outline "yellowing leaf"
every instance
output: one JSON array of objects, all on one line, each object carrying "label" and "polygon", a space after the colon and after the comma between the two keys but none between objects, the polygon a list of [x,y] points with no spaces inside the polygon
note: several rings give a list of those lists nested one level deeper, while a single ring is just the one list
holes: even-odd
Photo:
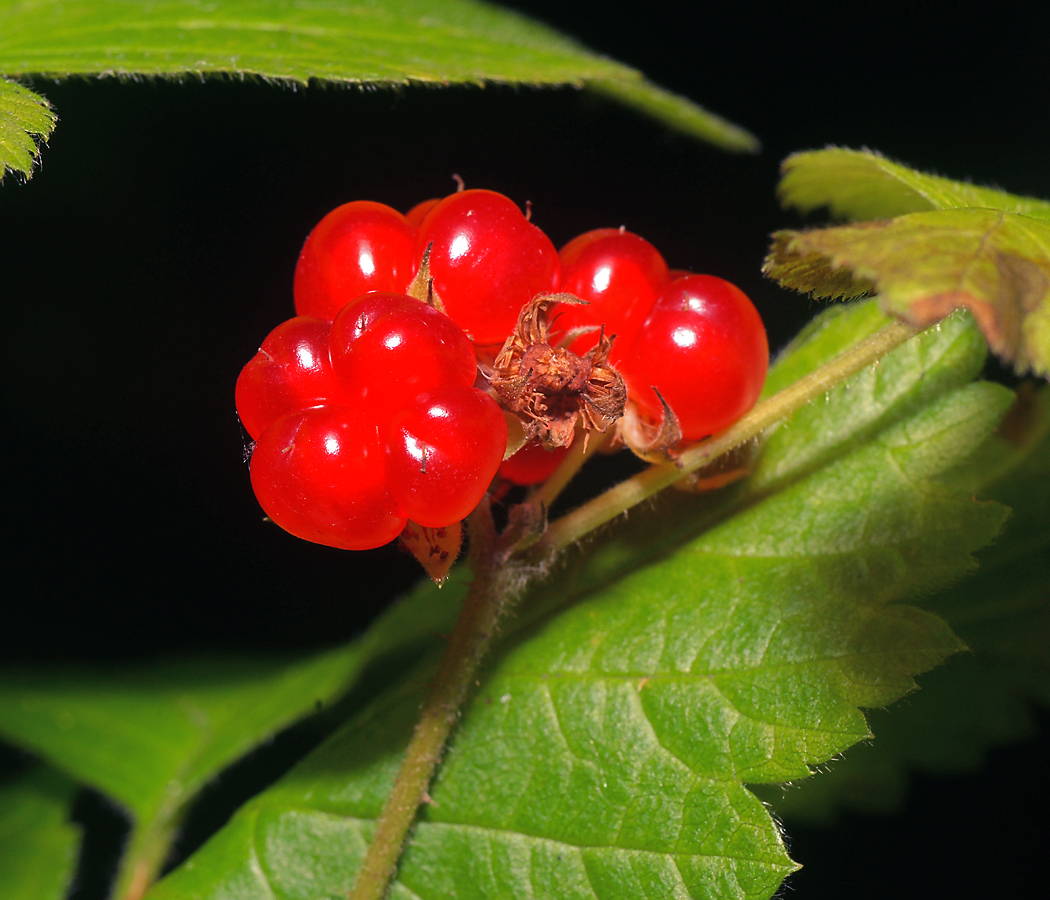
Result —
[{"label": "yellowing leaf", "polygon": [[783,202],[808,210],[824,205],[840,216],[877,220],[816,230],[778,232],[764,266],[765,273],[785,286],[826,298],[850,298],[877,291],[883,310],[923,328],[959,308],[971,309],[993,351],[1023,372],[1050,375],[1050,203],[917,172],[868,152],[835,149],[794,155],[786,161],[780,191]]}]

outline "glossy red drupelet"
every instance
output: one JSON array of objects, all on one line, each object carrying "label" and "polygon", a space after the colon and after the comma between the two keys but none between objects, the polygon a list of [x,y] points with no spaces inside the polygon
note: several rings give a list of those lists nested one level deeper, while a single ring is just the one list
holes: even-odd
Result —
[{"label": "glossy red drupelet", "polygon": [[421,264],[426,248],[431,247],[429,262],[434,288],[449,316],[479,345],[501,345],[514,329],[522,307],[537,294],[557,291],[560,271],[557,251],[544,233],[528,221],[515,204],[503,195],[488,190],[466,190],[446,197],[431,208],[421,220],[416,241],[416,264]]},{"label": "glossy red drupelet", "polygon": [[403,215],[386,205],[369,201],[356,201],[342,205],[325,216],[309,235],[303,247],[295,270],[294,285],[295,309],[301,315],[309,315],[331,321],[348,302],[370,291],[405,291],[414,276],[414,249],[416,232]]},{"label": "glossy red drupelet", "polygon": [[256,442],[251,461],[252,484],[263,510],[282,528],[304,539],[346,549],[369,549],[389,542],[401,532],[409,518],[425,526],[442,527],[460,521],[478,504],[500,465],[507,441],[506,419],[493,399],[473,386],[477,364],[469,341],[450,319],[420,301],[395,293],[370,293],[345,306],[332,324],[303,315],[278,326],[240,376],[236,393],[239,413]]},{"label": "glossy red drupelet", "polygon": [[657,390],[675,414],[684,440],[697,440],[731,425],[753,406],[761,392],[768,367],[768,346],[765,330],[759,314],[747,296],[734,285],[713,276],[692,274],[676,279],[665,288],[637,330],[622,347],[619,368],[627,386],[629,399],[646,415],[657,423],[664,416]]},{"label": "glossy red drupelet", "polygon": [[[558,333],[566,333],[577,328],[604,325],[607,336],[616,336],[620,343],[636,330],[668,280],[668,267],[655,247],[637,235],[620,229],[597,229],[574,238],[559,253],[562,273],[559,290],[574,295],[587,302],[587,306],[559,306],[554,324]],[[569,348],[580,356],[595,345],[598,339],[598,330],[594,330],[573,340]],[[611,361],[616,361],[618,347],[615,343]]]}]

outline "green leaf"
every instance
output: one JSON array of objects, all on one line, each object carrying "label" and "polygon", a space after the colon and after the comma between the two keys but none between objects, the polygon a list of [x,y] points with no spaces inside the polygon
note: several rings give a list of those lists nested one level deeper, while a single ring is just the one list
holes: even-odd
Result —
[{"label": "green leaf", "polygon": [[62,900],[66,895],[76,864],[79,841],[79,829],[67,821],[76,784],[46,768],[38,767],[26,776],[0,784],[0,857],[0,895],[6,900]]},{"label": "green leaf", "polygon": [[434,597],[419,588],[391,607],[373,624],[365,638],[327,652],[299,658],[230,657],[175,660],[158,663],[34,668],[0,667],[0,736],[41,756],[70,775],[116,800],[135,816],[146,818],[183,806],[206,781],[270,735],[339,698],[356,683],[366,666],[400,654],[410,655],[453,622],[465,573],[456,571],[449,581],[450,588]]},{"label": "green leaf", "polygon": [[826,205],[839,217],[880,220],[802,232],[777,232],[762,271],[786,286],[824,298],[852,298],[877,290],[884,310],[923,328],[957,308],[971,309],[994,352],[1014,365],[1017,371],[1050,376],[1050,203],[921,173],[867,151],[830,149],[792,155],[785,161],[779,190],[783,203],[808,211]]},{"label": "green leaf", "polygon": [[53,130],[56,118],[49,104],[45,99],[11,80],[0,77],[0,181],[8,170],[31,177],[33,165],[38,155],[38,141],[47,140]]},{"label": "green leaf", "polygon": [[374,628],[367,640],[307,659],[206,659],[88,669],[82,667],[0,670],[0,736],[36,753],[71,776],[119,802],[131,815],[133,826],[123,878],[151,878],[163,862],[183,812],[202,787],[221,770],[280,729],[337,699],[351,687],[365,665],[395,644],[409,645],[435,618],[424,613],[406,623],[397,607]]},{"label": "green leaf", "polygon": [[802,152],[789,156],[782,165],[782,178],[778,191],[783,204],[808,212],[827,205],[834,217],[858,220],[888,218],[912,212],[966,208],[988,208],[1050,220],[1050,203],[1035,198],[1020,196],[920,172],[889,160],[877,152],[835,148]]},{"label": "green leaf", "polygon": [[[753,479],[731,497],[693,538],[656,560],[650,555],[669,535],[652,535],[646,555],[611,563],[603,548],[588,557],[581,572],[556,571],[545,596],[532,597],[528,604],[556,611],[517,628],[491,666],[464,715],[400,868],[392,897],[649,897],[769,897],[793,868],[773,819],[745,785],[798,779],[870,734],[861,708],[887,705],[913,688],[913,678],[962,646],[942,620],[902,601],[973,567],[970,553],[994,536],[1006,512],[936,480],[986,438],[1011,400],[1008,390],[987,384],[966,384],[983,359],[984,345],[967,316],[955,316],[802,411],[771,438]],[[434,662],[423,661],[279,783],[250,803],[200,852],[151,891],[150,900],[258,897],[305,898],[340,896],[349,888],[398,763]],[[813,331],[793,350],[815,360],[840,350],[847,317]],[[873,324],[868,305],[855,309],[861,332]],[[824,428],[833,436],[808,447]],[[634,513],[626,528],[637,535]]]},{"label": "green leaf", "polygon": [[870,720],[876,739],[855,749],[819,778],[799,784],[788,791],[763,794],[781,817],[829,823],[842,808],[879,813],[896,809],[905,796],[911,771],[945,775],[978,770],[989,750],[1027,737],[1033,732],[1032,702],[1050,706],[1050,574],[1044,562],[1050,557],[1050,388],[1036,392],[1025,389],[996,433],[951,480],[1009,505],[1013,513],[997,543],[979,552],[980,569],[973,578],[923,601],[923,606],[943,616],[966,642],[970,652],[924,677],[921,691],[898,709],[872,712]]},{"label": "green leaf", "polygon": [[971,309],[992,349],[1022,373],[1031,370],[1043,376],[1050,375],[1050,222],[997,210],[975,208],[911,213],[893,219],[801,232],[777,232],[763,271],[785,286],[824,297],[855,296],[873,289],[878,292],[883,309],[923,328],[958,308]]},{"label": "green leaf", "polygon": [[315,80],[337,83],[399,85],[498,82],[589,87],[619,99],[676,128],[729,149],[754,151],[758,143],[751,134],[646,81],[639,72],[587,50],[552,30],[509,11],[474,0],[388,0],[384,3],[305,0],[292,4],[275,0],[221,0],[207,4],[182,0],[142,4],[105,0],[41,0],[0,9],[0,72],[11,74],[167,76],[229,74],[302,84]]},{"label": "green leaf", "polygon": [[355,646],[307,660],[194,660],[112,668],[54,667],[43,669],[8,669],[0,672],[0,732],[6,739],[35,752],[74,777],[112,797],[136,816],[150,818],[161,810],[175,808],[218,771],[267,736],[340,693],[360,667],[360,649]]}]

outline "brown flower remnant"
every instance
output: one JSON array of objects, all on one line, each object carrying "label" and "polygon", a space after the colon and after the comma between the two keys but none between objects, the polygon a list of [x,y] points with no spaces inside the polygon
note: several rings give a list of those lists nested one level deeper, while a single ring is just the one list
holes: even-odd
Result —
[{"label": "brown flower remnant", "polygon": [[549,341],[548,309],[558,303],[580,304],[585,302],[570,294],[540,294],[522,308],[515,334],[508,338],[494,362],[491,384],[502,406],[520,418],[527,440],[537,438],[550,448],[570,446],[578,420],[585,430],[585,440],[591,430],[604,432],[623,415],[627,392],[620,375],[607,361],[613,340],[602,331],[597,345],[581,357],[561,346],[552,347]]},{"label": "brown flower remnant", "polygon": [[400,546],[413,555],[439,588],[443,585],[452,566],[459,554],[462,542],[462,523],[458,522],[440,528],[424,527],[408,519],[406,526],[399,537]]},{"label": "brown flower remnant", "polygon": [[678,449],[682,439],[681,430],[677,417],[655,386],[653,389],[663,408],[663,414],[659,424],[652,423],[641,414],[634,403],[629,404],[619,425],[619,436],[636,456],[649,463],[656,464],[673,461],[679,457]]}]

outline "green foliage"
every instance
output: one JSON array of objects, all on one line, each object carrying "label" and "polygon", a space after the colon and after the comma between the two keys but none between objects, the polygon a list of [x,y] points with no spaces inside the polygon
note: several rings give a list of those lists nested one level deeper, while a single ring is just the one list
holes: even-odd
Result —
[{"label": "green foliage", "polygon": [[988,750],[1025,738],[1032,730],[1031,703],[1050,703],[1050,673],[1045,650],[1050,643],[1050,575],[1044,562],[1050,555],[1050,527],[1044,511],[1050,507],[1050,388],[1036,393],[1024,390],[1000,429],[950,478],[954,483],[1010,505],[1014,511],[997,543],[978,552],[980,568],[975,576],[925,600],[922,606],[943,616],[966,643],[969,651],[946,668],[929,673],[923,680],[922,691],[895,709],[873,711],[869,720],[876,739],[857,747],[820,776],[784,792],[764,792],[779,814],[791,820],[830,821],[840,808],[887,812],[899,806],[912,770],[949,775],[978,769]]},{"label": "green foliage", "polygon": [[627,103],[676,128],[730,150],[756,150],[754,136],[685,100],[649,83],[635,70],[589,51],[546,27],[500,8],[472,0],[389,0],[383,3],[312,0],[290,4],[273,0],[224,0],[207,4],[175,0],[145,5],[114,0],[52,1],[0,6],[0,74],[135,76],[231,75],[302,84],[317,81],[341,84],[372,85],[513,83],[589,87]]},{"label": "green foliage", "polygon": [[[643,897],[655,890],[699,897],[769,897],[792,867],[772,818],[743,784],[793,781],[870,734],[860,707],[885,706],[913,688],[913,674],[931,668],[962,646],[942,620],[901,601],[972,567],[969,553],[992,538],[1005,511],[936,480],[986,437],[1011,399],[1008,391],[989,385],[967,385],[983,357],[983,344],[969,319],[958,316],[887,357],[880,367],[840,386],[773,435],[751,484],[739,492],[720,524],[624,578],[607,580],[586,569],[609,572],[599,554],[567,580],[576,587],[574,604],[518,628],[488,672],[465,714],[400,870],[393,896],[448,897],[528,896]],[[200,852],[150,893],[153,899],[273,896],[284,898],[337,895],[348,888],[396,769],[432,666],[432,657],[408,673],[270,791],[250,803]],[[871,328],[872,312],[864,305],[812,331],[793,352],[814,361],[836,353],[843,335]],[[813,436],[827,431],[833,436],[814,447]]]},{"label": "green foliage", "polygon": [[34,162],[38,154],[38,141],[47,139],[53,130],[56,118],[46,100],[19,84],[0,76],[0,181],[9,169],[30,178]]},{"label": "green foliage", "polygon": [[807,210],[827,204],[837,216],[895,216],[891,218],[808,231],[785,231],[777,233],[764,270],[783,285],[821,297],[856,297],[876,289],[884,309],[921,327],[938,320],[954,308],[968,308],[974,313],[992,349],[1020,372],[1050,376],[1050,203],[921,174],[872,154],[831,150],[793,156],[787,161],[780,193],[785,202]]},{"label": "green foliage", "polygon": [[0,674],[0,733],[31,749],[80,780],[113,797],[136,816],[153,816],[163,809],[177,808],[219,769],[241,756],[259,741],[342,692],[361,666],[360,649],[356,646],[293,664],[268,660],[231,659],[168,663],[86,671],[82,668],[7,671]]},{"label": "green foliage", "polygon": [[[36,753],[72,777],[122,804],[133,821],[133,834],[127,857],[134,863],[142,860],[152,872],[159,868],[188,803],[221,770],[280,729],[324,707],[351,688],[365,665],[382,654],[393,640],[408,644],[417,634],[393,613],[380,622],[367,640],[305,660],[232,658],[91,669],[78,668],[12,669],[0,671],[0,736]],[[426,628],[434,619],[423,614],[414,618],[411,626]]]},{"label": "green foliage", "polygon": [[891,161],[876,152],[830,148],[792,154],[782,164],[782,178],[778,191],[783,204],[808,212],[826,206],[835,217],[856,220],[890,218],[912,212],[966,208],[989,208],[1050,221],[1050,202],[923,173]]},{"label": "green foliage", "polygon": [[75,787],[74,783],[50,770],[40,767],[18,781],[0,785],[0,860],[0,895],[7,900],[62,900],[74,868],[79,841],[78,829],[66,822]]}]

